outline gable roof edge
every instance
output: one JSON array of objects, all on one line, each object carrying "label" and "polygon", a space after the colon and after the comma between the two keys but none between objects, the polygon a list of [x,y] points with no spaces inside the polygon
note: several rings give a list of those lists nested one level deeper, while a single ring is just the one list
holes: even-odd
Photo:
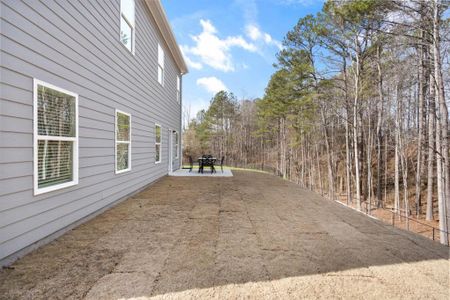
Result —
[{"label": "gable roof edge", "polygon": [[167,17],[160,1],[161,0],[144,0],[155,20],[159,30],[160,30],[161,34],[174,58],[176,64],[180,70],[181,74],[185,74],[188,73],[188,69],[179,46],[174,35],[171,27],[168,21]]}]

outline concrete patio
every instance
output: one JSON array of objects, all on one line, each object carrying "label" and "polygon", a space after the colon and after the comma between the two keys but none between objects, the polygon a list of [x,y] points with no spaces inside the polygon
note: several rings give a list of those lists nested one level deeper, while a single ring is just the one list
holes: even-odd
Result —
[{"label": "concrete patio", "polygon": [[90,221],[65,234],[57,240],[27,255],[0,273],[0,299],[132,299],[196,299],[200,298],[225,299],[245,298],[256,299],[349,298],[379,299],[384,298],[422,298],[449,299],[449,248],[416,235],[386,225],[271,175],[253,172],[233,171],[234,176],[225,178],[191,177],[166,177],[145,190]]},{"label": "concrete patio", "polygon": [[206,168],[203,173],[199,172],[197,167],[192,169],[193,170],[185,169],[179,169],[175,171],[170,173],[169,176],[184,177],[232,177],[233,175],[232,171],[228,168],[223,169],[223,171],[222,171],[219,166],[216,171],[216,172],[212,173],[209,168]]}]

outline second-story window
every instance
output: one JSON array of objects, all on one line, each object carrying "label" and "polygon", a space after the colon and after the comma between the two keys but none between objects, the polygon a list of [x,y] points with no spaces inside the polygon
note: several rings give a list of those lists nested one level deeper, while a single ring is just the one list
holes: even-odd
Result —
[{"label": "second-story window", "polygon": [[159,43],[158,46],[158,82],[162,85],[164,85],[164,51],[160,45]]},{"label": "second-story window", "polygon": [[121,13],[120,26],[120,40],[125,46],[128,50],[134,53],[135,39],[135,4],[134,0],[121,0],[121,4],[120,9]]}]

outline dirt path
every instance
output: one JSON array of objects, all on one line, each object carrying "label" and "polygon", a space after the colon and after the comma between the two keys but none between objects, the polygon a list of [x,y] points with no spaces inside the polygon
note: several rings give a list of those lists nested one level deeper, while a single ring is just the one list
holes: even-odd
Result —
[{"label": "dirt path", "polygon": [[431,298],[449,299],[449,249],[425,238],[396,229],[300,188],[296,185],[266,174],[242,172],[235,172],[233,178],[205,178],[167,177],[141,193],[16,262],[13,269],[0,271],[0,298],[5,299],[113,299],[128,298],[183,299],[196,298],[231,299],[239,298],[262,299],[337,298]]}]

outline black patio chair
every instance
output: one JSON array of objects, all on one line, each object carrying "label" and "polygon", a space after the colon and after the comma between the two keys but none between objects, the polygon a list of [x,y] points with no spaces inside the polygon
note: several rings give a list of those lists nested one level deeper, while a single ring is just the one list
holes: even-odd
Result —
[{"label": "black patio chair", "polygon": [[188,156],[189,164],[189,166],[188,167],[184,167],[183,165],[182,169],[189,169],[189,172],[191,172],[193,168],[193,160],[192,156]]},{"label": "black patio chair", "polygon": [[223,169],[224,161],[225,157],[223,155],[220,162],[220,165],[222,173],[223,173]]},{"label": "black patio chair", "polygon": [[189,156],[189,161],[190,167],[189,172],[191,172],[193,168],[193,160],[192,156]]},{"label": "black patio chair", "polygon": [[211,171],[212,175],[214,173],[216,173],[215,164],[215,158],[214,160],[211,156],[211,158],[209,158],[210,162]]},{"label": "black patio chair", "polygon": [[199,168],[198,173],[203,173],[204,160],[204,156],[201,157],[203,158],[198,160]]}]

